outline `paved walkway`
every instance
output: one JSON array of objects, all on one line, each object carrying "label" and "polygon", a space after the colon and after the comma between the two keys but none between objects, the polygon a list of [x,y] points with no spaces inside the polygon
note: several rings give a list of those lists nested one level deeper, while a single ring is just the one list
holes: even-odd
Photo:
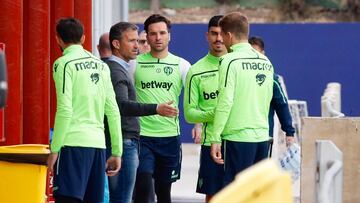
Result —
[{"label": "paved walkway", "polygon": [[[192,144],[182,144],[183,155],[182,164],[181,179],[173,184],[172,189],[172,197],[173,203],[200,203],[204,202],[205,196],[201,194],[195,193],[197,181],[197,177],[199,165],[199,159],[200,145]],[[294,183],[294,187],[293,190],[295,203],[299,202],[299,197],[300,193],[299,189],[300,185],[299,184],[299,180]]]},{"label": "paved walkway", "polygon": [[182,165],[181,177],[179,181],[175,182],[172,187],[172,199],[176,202],[197,203],[204,202],[205,195],[200,194],[195,192],[196,188],[198,172],[199,164],[199,159],[200,145],[192,144],[183,144],[182,147],[183,154]]}]

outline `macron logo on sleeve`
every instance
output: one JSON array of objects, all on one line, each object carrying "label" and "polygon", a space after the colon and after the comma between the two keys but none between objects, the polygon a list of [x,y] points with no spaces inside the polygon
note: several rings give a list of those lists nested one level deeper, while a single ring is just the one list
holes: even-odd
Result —
[{"label": "macron logo on sleeve", "polygon": [[173,84],[174,83],[166,82],[160,82],[156,81],[146,82],[141,81],[141,88],[144,89],[154,88],[158,88],[167,89],[165,90],[169,91]]}]

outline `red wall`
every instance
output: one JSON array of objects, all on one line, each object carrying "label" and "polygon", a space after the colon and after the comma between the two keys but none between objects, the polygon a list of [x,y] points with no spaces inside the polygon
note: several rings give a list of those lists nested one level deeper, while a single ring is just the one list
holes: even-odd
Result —
[{"label": "red wall", "polygon": [[91,31],[92,7],[91,0],[1,0],[0,1],[1,8],[0,13],[0,39],[6,46],[6,56],[9,88],[7,104],[4,110],[4,121],[0,121],[0,128],[4,127],[5,140],[0,138],[0,145],[6,145],[32,143],[39,144],[47,144],[49,139],[49,129],[53,126],[56,107],[56,98],[54,86],[52,78],[52,64],[61,54],[60,50],[55,40],[55,26],[57,21],[62,17],[76,17],[83,22],[85,30],[86,42],[84,46],[87,50],[91,51]]},{"label": "red wall", "polygon": [[[55,38],[56,32],[56,28],[55,28],[57,20],[58,20],[62,17],[74,16],[74,0],[52,0],[51,3],[51,8],[50,29],[50,61],[51,67],[53,63],[60,55],[61,57],[61,52],[58,45],[57,44]],[[54,123],[56,108],[56,95],[54,83],[51,76],[50,87],[50,126],[54,127]],[[52,67],[50,70],[50,74],[52,77]]]},{"label": "red wall", "polygon": [[25,23],[23,25],[24,34],[23,38],[24,42],[23,51],[25,53],[23,58],[24,62],[23,75],[24,73],[23,82],[23,143],[47,143],[48,139],[45,135],[49,132],[49,105],[50,101],[49,97],[50,85],[49,87],[50,75],[50,65],[49,61],[50,51],[49,33],[50,25],[50,4],[48,0],[31,0],[31,4],[28,0],[24,1],[24,19]]},{"label": "red wall", "polygon": [[0,36],[1,42],[5,43],[6,47],[5,53],[6,55],[7,67],[8,89],[7,105],[5,109],[5,119],[4,124],[5,144],[18,144],[23,142],[22,136],[23,134],[23,70],[23,0],[0,0],[1,9],[0,14],[0,20],[1,24],[0,29]]}]

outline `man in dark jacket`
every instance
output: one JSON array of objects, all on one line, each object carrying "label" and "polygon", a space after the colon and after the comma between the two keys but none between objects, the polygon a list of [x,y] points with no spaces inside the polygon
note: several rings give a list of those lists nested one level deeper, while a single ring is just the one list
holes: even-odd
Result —
[{"label": "man in dark jacket", "polygon": [[123,136],[123,142],[124,152],[122,157],[123,167],[117,175],[109,179],[110,202],[117,202],[130,203],[136,178],[136,172],[139,162],[138,158],[139,138],[140,129],[138,117],[136,116],[145,116],[158,114],[162,116],[173,117],[178,114],[178,110],[171,106],[172,101],[161,104],[144,104],[136,102],[136,92],[129,72],[129,61],[136,58],[138,51],[138,27],[133,24],[125,22],[120,22],[111,27],[109,35],[112,55],[106,62],[110,68],[111,72],[111,77],[116,96],[116,98],[122,118],[121,121]]},{"label": "man in dark jacket", "polygon": [[[269,136],[273,138],[274,118],[275,111],[280,122],[281,128],[286,134],[286,140],[287,144],[294,142],[294,137],[295,129],[292,125],[292,117],[289,110],[289,107],[286,96],[281,86],[280,79],[280,75],[274,74],[273,97],[270,104],[269,117]],[[254,49],[265,55],[265,44],[261,37],[255,36],[249,37],[249,42]],[[271,151],[270,154],[271,156]]]}]

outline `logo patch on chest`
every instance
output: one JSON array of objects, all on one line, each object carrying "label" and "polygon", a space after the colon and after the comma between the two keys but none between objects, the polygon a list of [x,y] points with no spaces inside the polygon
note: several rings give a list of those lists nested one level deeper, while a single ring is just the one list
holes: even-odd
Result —
[{"label": "logo patch on chest", "polygon": [[165,66],[164,69],[164,73],[168,76],[172,74],[173,72],[173,68],[169,66]]},{"label": "logo patch on chest", "polygon": [[97,73],[92,73],[90,77],[92,82],[94,82],[96,85],[99,80],[99,74]]},{"label": "logo patch on chest", "polygon": [[259,72],[256,76],[256,81],[260,87],[263,83],[264,83],[266,79],[266,75],[264,74],[260,74]]}]

